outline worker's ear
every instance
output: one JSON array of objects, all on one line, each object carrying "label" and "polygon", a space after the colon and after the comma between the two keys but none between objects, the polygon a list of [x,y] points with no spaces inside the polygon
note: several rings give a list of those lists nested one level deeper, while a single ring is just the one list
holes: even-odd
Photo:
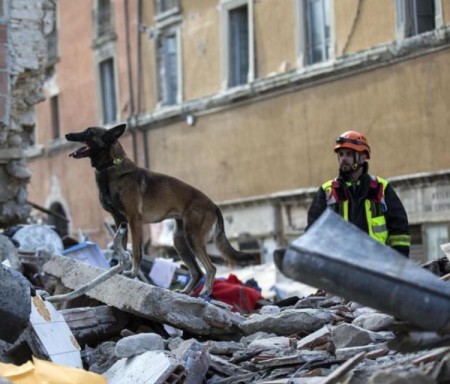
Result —
[{"label": "worker's ear", "polygon": [[360,155],[360,159],[362,163],[367,161],[368,160],[368,156],[366,152],[362,152]]}]

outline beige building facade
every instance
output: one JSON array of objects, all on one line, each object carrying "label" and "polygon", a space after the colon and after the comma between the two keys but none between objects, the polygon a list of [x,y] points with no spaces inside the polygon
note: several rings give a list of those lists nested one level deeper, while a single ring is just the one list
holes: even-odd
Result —
[{"label": "beige building facade", "polygon": [[[67,217],[68,223],[50,215],[50,221],[73,235],[79,229],[103,246],[109,241],[102,222],[110,219],[100,206],[89,160],[73,160],[67,156],[73,148],[64,139],[64,134],[94,125],[111,126],[120,122],[128,123],[128,135],[121,140],[130,155],[139,165],[177,177],[199,188],[222,207],[227,225],[227,233],[237,246],[250,243],[260,248],[266,261],[270,261],[272,250],[304,233],[307,209],[318,186],[337,175],[337,165],[332,145],[338,134],[351,128],[367,134],[373,153],[369,172],[390,179],[404,202],[409,215],[413,237],[413,257],[421,261],[440,256],[439,244],[449,241],[450,187],[450,137],[446,134],[450,121],[448,102],[450,95],[450,0],[195,0],[142,1],[138,0],[57,0],[56,48],[49,60],[45,85],[46,100],[37,106],[36,146],[30,149],[30,167],[33,173],[29,189],[30,200]],[[170,222],[144,229],[154,245],[169,243],[172,226]]]}]

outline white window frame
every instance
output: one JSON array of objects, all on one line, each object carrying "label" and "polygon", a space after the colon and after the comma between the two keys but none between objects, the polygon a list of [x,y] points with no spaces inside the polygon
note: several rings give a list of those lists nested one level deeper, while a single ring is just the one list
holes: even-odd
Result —
[{"label": "white window frame", "polygon": [[173,34],[175,35],[177,50],[177,87],[176,104],[181,104],[183,101],[183,86],[182,55],[181,32],[181,26],[179,23],[180,19],[176,17],[175,21],[177,25],[171,25],[173,21],[168,23],[164,23],[158,24],[158,29],[156,33],[155,40],[155,50],[156,54],[155,56],[157,76],[158,86],[157,93],[158,91],[158,97],[157,108],[174,106],[166,104],[166,100],[162,99],[161,91],[162,87],[161,81],[162,81],[160,74],[160,64],[158,54],[158,47],[159,41],[162,36]]},{"label": "white window frame", "polygon": [[[160,13],[158,11],[158,6],[154,3],[155,8],[154,15],[155,13],[154,19],[158,22],[168,18],[175,15],[179,15],[181,12],[180,4],[180,0],[178,0],[176,4],[171,8],[167,9],[167,10]],[[157,0],[155,1],[159,3],[162,0]]]},{"label": "white window frame", "polygon": [[[405,1],[407,0],[394,0],[395,4],[396,18],[396,39],[400,41],[410,37],[406,37],[406,21],[405,12],[406,14]],[[442,4],[442,0],[434,0],[435,16],[435,30],[444,26],[443,13]],[[413,37],[418,35],[413,35]]]},{"label": "white window frame", "polygon": [[308,45],[307,38],[307,29],[306,0],[295,0],[296,30],[295,28],[296,38],[297,62],[297,66],[301,68],[312,65],[322,65],[335,59],[335,30],[334,25],[335,21],[334,12],[334,0],[329,0],[330,14],[330,45],[327,59],[321,62],[310,64],[307,62],[309,61],[307,45]]},{"label": "white window frame", "polygon": [[248,10],[248,27],[249,67],[247,77],[247,84],[255,80],[255,64],[254,60],[255,56],[254,29],[254,11],[253,0],[222,0],[219,6],[220,15],[221,33],[221,79],[222,89],[225,90],[229,88],[230,73],[229,60],[230,55],[229,48],[229,37],[230,33],[229,16],[230,11],[236,8],[246,5]]}]

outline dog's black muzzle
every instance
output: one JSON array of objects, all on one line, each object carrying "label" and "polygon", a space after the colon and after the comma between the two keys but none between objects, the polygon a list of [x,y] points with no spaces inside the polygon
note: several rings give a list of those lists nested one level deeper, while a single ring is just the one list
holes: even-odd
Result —
[{"label": "dog's black muzzle", "polygon": [[66,140],[74,142],[80,142],[84,143],[86,142],[88,138],[86,133],[82,132],[78,133],[69,133],[65,135]]}]

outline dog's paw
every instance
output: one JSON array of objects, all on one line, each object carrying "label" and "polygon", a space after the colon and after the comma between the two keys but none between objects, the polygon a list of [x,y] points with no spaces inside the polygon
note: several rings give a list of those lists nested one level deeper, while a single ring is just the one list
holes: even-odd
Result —
[{"label": "dog's paw", "polygon": [[122,275],[133,279],[134,278],[137,276],[137,272],[136,274],[133,270],[126,270],[122,272]]},{"label": "dog's paw", "polygon": [[210,301],[211,303],[212,298],[209,293],[203,293],[205,294],[200,294],[198,297],[209,303]]},{"label": "dog's paw", "polygon": [[207,289],[202,289],[198,295],[198,297],[203,299],[204,300],[208,302],[210,302],[212,298],[211,297],[211,291]]}]

